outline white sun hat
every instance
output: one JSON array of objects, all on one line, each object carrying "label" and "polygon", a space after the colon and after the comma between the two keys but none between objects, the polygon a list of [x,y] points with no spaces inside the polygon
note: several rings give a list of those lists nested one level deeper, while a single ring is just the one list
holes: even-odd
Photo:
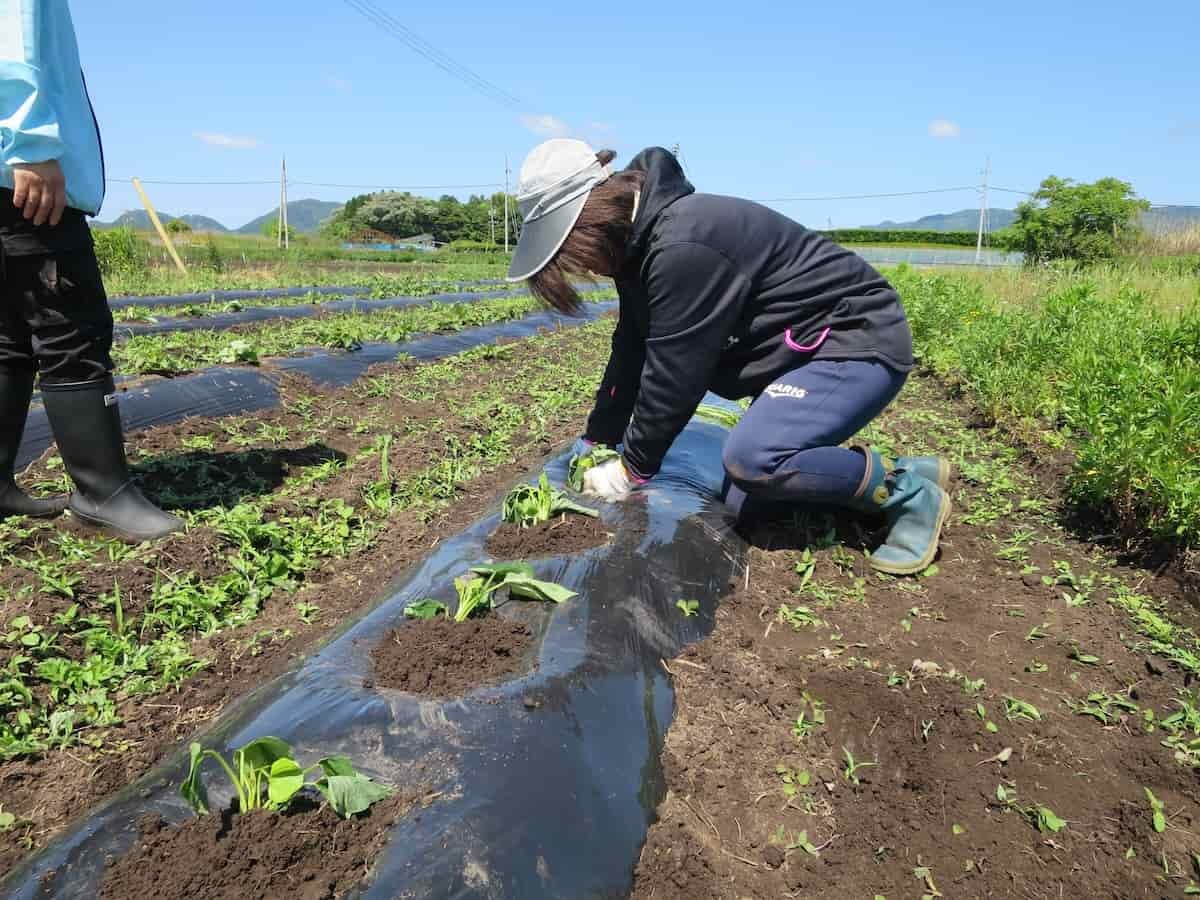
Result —
[{"label": "white sun hat", "polygon": [[521,233],[507,277],[510,282],[521,281],[538,273],[560,249],[577,221],[592,188],[610,178],[611,169],[597,160],[596,153],[586,142],[577,139],[555,138],[538,145],[525,159],[519,174],[517,203],[524,220]]}]

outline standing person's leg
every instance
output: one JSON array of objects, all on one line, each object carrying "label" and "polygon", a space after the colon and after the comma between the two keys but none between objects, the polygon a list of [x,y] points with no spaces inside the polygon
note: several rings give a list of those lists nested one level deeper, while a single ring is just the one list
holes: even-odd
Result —
[{"label": "standing person's leg", "polygon": [[880,364],[862,361],[815,361],[784,375],[760,395],[728,438],[723,458],[731,483],[751,498],[786,504],[834,504],[864,512],[881,512],[888,518],[889,538],[871,557],[874,567],[901,575],[924,569],[936,554],[937,541],[951,506],[943,485],[950,475],[945,461],[928,457],[887,460],[867,447],[844,448],[836,446],[851,437],[885,409],[901,389],[906,377]]},{"label": "standing person's leg", "polygon": [[67,497],[40,499],[30,498],[15,483],[16,460],[23,435],[37,370],[30,332],[20,313],[19,304],[21,293],[14,274],[8,271],[7,258],[0,247],[0,519],[11,516],[52,517],[61,513],[67,506]]},{"label": "standing person's leg", "polygon": [[153,540],[182,528],[182,521],[154,506],[133,483],[125,456],[121,423],[111,371],[112,319],[94,251],[91,246],[39,256],[15,257],[11,264],[27,267],[22,300],[39,366],[43,400],[64,466],[77,487],[68,504],[72,513],[87,524],[108,529],[127,540]]}]

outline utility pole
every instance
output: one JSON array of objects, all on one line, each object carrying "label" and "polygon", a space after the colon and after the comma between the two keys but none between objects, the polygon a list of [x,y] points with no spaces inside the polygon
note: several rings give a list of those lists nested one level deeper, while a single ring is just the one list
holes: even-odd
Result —
[{"label": "utility pole", "polygon": [[988,214],[988,193],[990,173],[990,155],[986,160],[981,193],[981,202],[979,222],[977,236],[977,243],[975,263],[980,265],[982,258],[982,249],[985,225]]},{"label": "utility pole", "polygon": [[286,157],[282,158],[279,212],[277,216],[277,246],[281,249],[288,249],[290,244],[288,232],[287,209],[287,190]]},{"label": "utility pole", "polygon": [[504,232],[504,244],[505,254],[507,255],[509,251],[509,166],[507,153],[505,159],[504,205],[504,220],[503,224]]}]

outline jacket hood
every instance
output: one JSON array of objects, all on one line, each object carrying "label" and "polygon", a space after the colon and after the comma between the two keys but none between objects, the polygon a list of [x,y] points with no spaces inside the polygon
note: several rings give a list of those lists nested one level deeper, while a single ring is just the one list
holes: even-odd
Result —
[{"label": "jacket hood", "polygon": [[650,147],[641,152],[626,166],[626,171],[639,171],[645,173],[645,181],[641,194],[632,234],[628,247],[628,256],[640,255],[659,215],[675,201],[696,191],[694,187],[687,179],[677,159],[669,150],[659,147]]}]

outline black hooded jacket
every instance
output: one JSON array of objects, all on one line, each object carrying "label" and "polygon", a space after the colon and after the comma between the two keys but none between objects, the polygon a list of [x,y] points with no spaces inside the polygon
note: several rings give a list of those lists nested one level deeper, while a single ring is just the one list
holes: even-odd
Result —
[{"label": "black hooded jacket", "polygon": [[746,200],[696,193],[670,151],[651,147],[635,157],[628,169],[646,173],[623,269],[616,277],[620,310],[611,355],[585,435],[592,441],[613,445],[623,442],[625,461],[635,475],[650,478],[708,390],[730,399],[757,395],[779,376],[814,359],[874,359],[902,372],[913,367],[911,333],[896,291],[860,257],[767,207]]}]

